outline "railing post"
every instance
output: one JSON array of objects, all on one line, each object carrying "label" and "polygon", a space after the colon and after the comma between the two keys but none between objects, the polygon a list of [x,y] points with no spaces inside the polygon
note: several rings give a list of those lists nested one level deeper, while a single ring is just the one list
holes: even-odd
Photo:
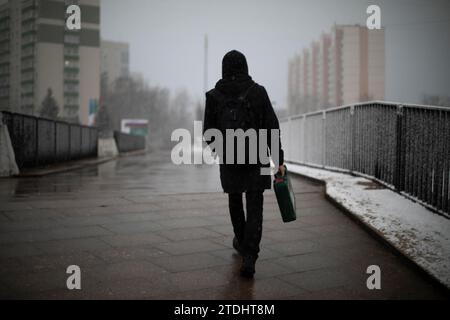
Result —
[{"label": "railing post", "polygon": [[322,163],[322,167],[325,168],[326,166],[326,111],[323,111],[322,114],[322,160],[321,158]]},{"label": "railing post", "polygon": [[68,130],[68,160],[71,160],[71,128],[70,124],[67,124]]},{"label": "railing post", "polygon": [[301,163],[306,163],[306,116],[304,113],[302,116],[302,122],[301,143],[302,149],[300,150],[301,154],[300,160],[302,158]]},{"label": "railing post", "polygon": [[53,163],[54,163],[58,162],[57,151],[57,121],[55,121],[53,122],[54,128],[54,135],[53,139],[54,143],[54,150]]},{"label": "railing post", "polygon": [[396,136],[395,159],[394,183],[394,187],[399,191],[402,191],[404,188],[404,174],[403,176],[405,154],[403,148],[404,145],[403,140],[404,136],[403,131],[403,105],[397,105],[396,120]]},{"label": "railing post", "polygon": [[83,140],[83,132],[82,128],[84,128],[80,126],[79,129],[80,134],[79,141],[79,153],[78,158],[83,157],[81,156],[82,154],[82,148],[83,144],[82,146]]},{"label": "railing post", "polygon": [[[35,154],[34,161],[34,165],[38,165],[40,164],[39,155],[39,123],[38,118],[34,117],[33,118],[35,122],[35,145],[34,143],[35,147],[34,154]],[[24,130],[24,117],[22,117],[22,126],[23,130]]]},{"label": "railing post", "polygon": [[355,106],[351,104],[350,109],[350,167],[349,169],[351,173],[353,173],[355,166],[355,154],[354,156],[355,150],[355,125],[354,114]]},{"label": "railing post", "polygon": [[287,126],[287,148],[284,149],[287,151],[287,154],[284,156],[290,160],[295,160],[293,159],[292,158],[291,151],[293,146],[292,145],[292,134],[291,121],[291,117],[288,117]]}]

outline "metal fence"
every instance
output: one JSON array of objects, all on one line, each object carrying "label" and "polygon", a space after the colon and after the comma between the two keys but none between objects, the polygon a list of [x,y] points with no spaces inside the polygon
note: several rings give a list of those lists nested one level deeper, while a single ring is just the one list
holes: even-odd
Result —
[{"label": "metal fence", "polygon": [[98,134],[96,128],[84,126],[27,115],[1,111],[3,122],[7,125],[15,155],[16,161],[19,168],[32,167],[88,157],[97,157],[97,152]]},{"label": "metal fence", "polygon": [[450,174],[450,108],[414,105],[402,105],[380,102],[371,102],[335,108],[291,117],[280,121],[282,143],[286,154],[286,161],[328,169],[337,170],[372,178],[450,218],[449,198]]}]

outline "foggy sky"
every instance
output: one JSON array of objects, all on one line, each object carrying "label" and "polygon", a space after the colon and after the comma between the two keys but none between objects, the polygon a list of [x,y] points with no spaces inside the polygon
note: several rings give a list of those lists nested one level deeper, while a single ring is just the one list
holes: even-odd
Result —
[{"label": "foggy sky", "polygon": [[254,80],[265,86],[271,99],[276,102],[276,107],[286,107],[287,95],[287,60],[319,37],[322,32],[328,32],[334,24],[365,24],[367,16],[366,9],[369,4],[378,4],[381,8],[381,20],[386,29],[386,100],[414,103],[420,103],[423,94],[433,94],[450,95],[450,0],[388,0],[384,1],[336,0],[232,0],[225,1],[206,0],[101,0],[101,34],[104,39],[130,42],[130,70],[141,72],[150,84],[164,86],[172,90],[187,89],[195,99],[203,99],[203,41],[205,32],[209,37],[209,88],[221,77],[221,59],[228,50],[236,49],[246,54],[250,73]]}]

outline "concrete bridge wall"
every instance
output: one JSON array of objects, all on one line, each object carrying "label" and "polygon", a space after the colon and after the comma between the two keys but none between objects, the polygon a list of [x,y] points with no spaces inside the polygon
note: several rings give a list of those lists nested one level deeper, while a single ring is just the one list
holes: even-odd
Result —
[{"label": "concrete bridge wall", "polygon": [[146,148],[146,141],[145,137],[127,134],[116,131],[114,131],[114,137],[119,153],[123,153],[141,150],[145,150]]}]

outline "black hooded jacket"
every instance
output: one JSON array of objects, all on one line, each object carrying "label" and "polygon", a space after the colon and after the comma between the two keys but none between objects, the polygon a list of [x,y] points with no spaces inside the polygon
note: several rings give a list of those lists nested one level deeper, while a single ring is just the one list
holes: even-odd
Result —
[{"label": "black hooded jacket", "polygon": [[[261,117],[261,128],[254,129],[267,129],[270,137],[270,129],[279,129],[279,123],[265,88],[255,83],[249,75],[247,62],[245,56],[239,52],[234,50],[227,53],[224,57],[222,63],[222,79],[217,82],[215,88],[206,93],[206,102],[204,118],[204,132],[209,129],[218,129],[217,109],[219,105],[214,91],[218,90],[223,95],[231,97],[236,97],[249,89],[247,98],[250,102],[253,110],[258,113],[258,117]],[[261,175],[260,170],[262,166],[269,166],[261,164],[258,159],[258,165],[220,165],[220,174],[222,187],[226,193],[239,193],[249,191],[260,191],[271,188],[271,177],[267,175]],[[279,148],[279,161],[281,165],[284,161],[284,154],[280,141]],[[268,148],[270,145],[270,138],[268,142]]]}]

